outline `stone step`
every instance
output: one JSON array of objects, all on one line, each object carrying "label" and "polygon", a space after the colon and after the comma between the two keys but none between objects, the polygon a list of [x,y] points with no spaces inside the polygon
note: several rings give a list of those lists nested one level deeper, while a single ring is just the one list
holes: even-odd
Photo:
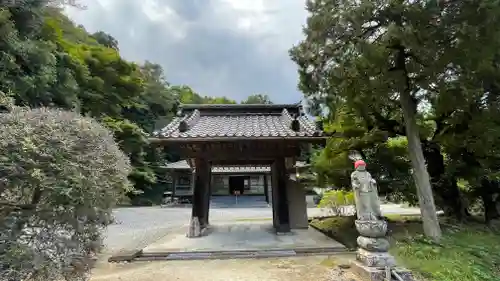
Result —
[{"label": "stone step", "polygon": [[138,261],[167,260],[193,260],[216,259],[226,259],[249,258],[260,258],[283,257],[310,255],[331,255],[348,252],[345,248],[333,247],[328,247],[326,248],[309,248],[287,249],[254,250],[220,251],[203,251],[181,252],[153,252],[143,253],[133,260]]}]

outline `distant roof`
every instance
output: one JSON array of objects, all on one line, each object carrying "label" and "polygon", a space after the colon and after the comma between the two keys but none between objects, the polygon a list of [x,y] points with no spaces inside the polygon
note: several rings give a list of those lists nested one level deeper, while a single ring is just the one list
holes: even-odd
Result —
[{"label": "distant roof", "polygon": [[270,105],[264,104],[252,104],[248,105],[236,104],[207,104],[203,105],[181,105],[181,113],[172,122],[162,129],[153,133],[154,137],[161,139],[183,140],[206,139],[235,139],[268,138],[272,139],[293,138],[308,138],[323,137],[323,132],[316,125],[314,121],[310,120],[303,111],[301,104],[274,104]]},{"label": "distant roof", "polygon": [[212,168],[212,173],[267,173],[271,171],[271,170],[270,166],[215,166],[213,167]]},{"label": "distant roof", "polygon": [[[262,166],[246,165],[241,166],[212,166],[212,173],[255,173],[259,172],[263,173],[270,172],[271,170],[270,166]],[[163,168],[170,169],[183,169],[190,170],[192,169],[186,160],[182,160],[177,162],[167,163]],[[300,161],[296,161],[295,167],[304,167],[305,163]]]},{"label": "distant roof", "polygon": [[169,163],[165,164],[167,165],[163,167],[165,168],[168,169],[192,169],[186,160],[181,160],[181,161]]},{"label": "distant roof", "polygon": [[303,161],[297,161],[296,160],[295,167],[300,168],[308,167],[311,166],[307,163]]}]

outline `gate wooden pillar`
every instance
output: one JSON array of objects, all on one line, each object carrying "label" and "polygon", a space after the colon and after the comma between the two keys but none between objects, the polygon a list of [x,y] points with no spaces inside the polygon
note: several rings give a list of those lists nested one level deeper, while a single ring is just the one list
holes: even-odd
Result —
[{"label": "gate wooden pillar", "polygon": [[288,174],[286,169],[285,160],[284,158],[279,158],[274,161],[272,167],[273,187],[273,194],[272,192],[273,202],[273,224],[277,232],[282,233],[286,232],[290,232],[290,226],[289,211],[287,191],[287,184]]},{"label": "gate wooden pillar", "polygon": [[268,178],[267,174],[263,174],[264,186],[264,190],[266,203],[270,203],[269,193]]},{"label": "gate wooden pillar", "polygon": [[205,227],[209,225],[209,215],[210,205],[212,186],[212,179],[211,166],[212,165],[208,164],[208,168],[207,175],[208,173],[207,180],[207,181],[205,185],[204,194],[204,225]]},{"label": "gate wooden pillar", "polygon": [[208,222],[209,193],[210,173],[210,166],[209,162],[205,159],[201,158],[197,158],[195,161],[196,172],[194,188],[193,192],[192,209],[192,217],[198,217],[199,222],[202,229],[206,227]]}]

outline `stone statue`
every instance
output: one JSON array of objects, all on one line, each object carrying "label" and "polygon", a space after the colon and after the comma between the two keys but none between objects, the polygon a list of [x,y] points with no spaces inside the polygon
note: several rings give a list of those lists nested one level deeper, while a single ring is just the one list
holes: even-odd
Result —
[{"label": "stone statue", "polygon": [[[372,178],[370,173],[366,169],[366,164],[357,152],[352,152],[350,157],[354,162],[355,171],[351,175],[351,183],[354,193],[357,217],[355,224],[356,228],[359,233],[357,240],[358,248],[356,256],[356,261],[353,262],[353,270],[366,279],[372,281],[391,280],[390,277],[396,263],[394,257],[388,252],[390,245],[386,237],[388,227],[388,223],[382,217],[376,181]],[[402,279],[399,280],[409,281],[414,279],[410,271],[402,270],[397,270],[397,272]]]},{"label": "stone statue", "polygon": [[369,220],[378,220],[382,217],[380,208],[380,204],[376,182],[371,176],[371,175],[366,169],[366,163],[362,160],[357,160],[354,165],[356,170],[351,174],[351,182],[354,193],[355,199],[356,208],[358,220],[368,221]]}]

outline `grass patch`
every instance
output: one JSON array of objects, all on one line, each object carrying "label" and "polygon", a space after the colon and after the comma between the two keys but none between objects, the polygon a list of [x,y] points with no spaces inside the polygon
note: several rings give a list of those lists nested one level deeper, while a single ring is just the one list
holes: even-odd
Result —
[{"label": "grass patch", "polygon": [[[499,228],[489,227],[477,222],[463,223],[457,223],[442,218],[443,238],[438,245],[425,238],[422,234],[421,222],[419,216],[396,216],[392,215],[387,218],[389,223],[391,251],[398,260],[400,264],[412,270],[422,279],[428,281],[500,281],[500,235]],[[311,225],[350,248],[355,248],[358,234],[354,228],[354,217],[337,217],[320,220],[312,220]]]},{"label": "grass patch", "polygon": [[354,249],[357,247],[356,240],[358,234],[355,228],[354,221],[355,221],[354,217],[331,217],[323,219],[315,219],[310,222],[310,225],[315,228],[322,232],[326,235],[336,240],[345,246],[349,249]]},{"label": "grass patch", "polygon": [[419,233],[396,240],[391,251],[397,258],[403,264],[409,268],[414,270],[427,280],[446,281],[460,280],[463,281],[500,281],[500,232],[480,224],[474,223],[467,224],[452,224],[444,228],[443,238],[439,245],[431,242],[425,238]]},{"label": "grass patch", "polygon": [[325,266],[330,268],[334,268],[333,267],[338,265],[337,261],[333,258],[331,257],[329,257],[325,259],[320,263],[320,265]]}]

